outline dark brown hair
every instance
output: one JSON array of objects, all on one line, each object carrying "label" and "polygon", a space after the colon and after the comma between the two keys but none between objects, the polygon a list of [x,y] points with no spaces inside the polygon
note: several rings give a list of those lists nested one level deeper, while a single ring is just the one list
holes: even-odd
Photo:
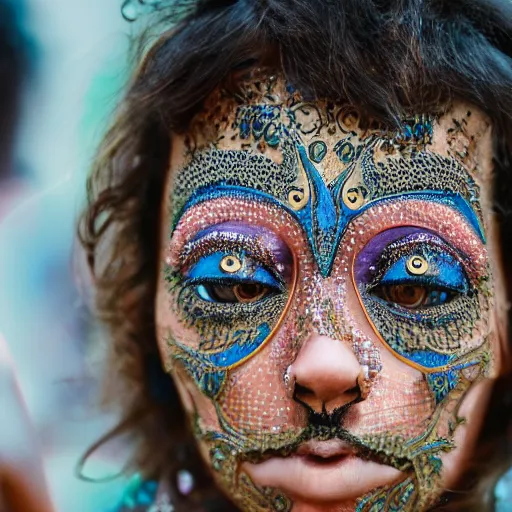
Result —
[{"label": "dark brown hair", "polygon": [[[108,373],[115,385],[109,388],[113,402],[121,405],[125,420],[120,428],[138,435],[133,466],[148,476],[170,475],[171,484],[176,470],[187,466],[198,480],[201,492],[214,496],[207,473],[203,471],[186,428],[184,415],[171,380],[159,366],[155,334],[154,303],[157,278],[161,203],[170,152],[171,133],[185,132],[190,121],[212,90],[245,67],[269,63],[306,96],[349,102],[386,123],[393,124],[407,111],[424,112],[439,104],[459,97],[481,108],[493,120],[495,151],[495,206],[501,221],[503,261],[510,262],[512,229],[508,208],[512,201],[512,182],[510,163],[512,140],[512,3],[497,0],[197,0],[197,9],[171,31],[164,32],[173,16],[172,7],[160,12],[163,34],[146,55],[127,88],[112,125],[101,144],[88,185],[88,205],[81,222],[80,236],[94,274],[98,314],[108,327],[111,340]],[[488,460],[506,460],[494,442]],[[492,411],[504,410],[503,397],[495,396]],[[489,493],[480,492],[477,510],[483,510]],[[498,425],[500,442],[506,442],[505,420]],[[192,510],[192,499],[182,510]],[[480,446],[490,446],[484,438]]]}]

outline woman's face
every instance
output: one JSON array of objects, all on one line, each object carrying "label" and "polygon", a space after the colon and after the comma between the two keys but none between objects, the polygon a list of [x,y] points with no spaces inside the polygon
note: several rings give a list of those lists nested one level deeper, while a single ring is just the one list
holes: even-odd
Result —
[{"label": "woman's face", "polygon": [[481,112],[467,105],[455,103],[436,116],[419,115],[404,119],[401,131],[365,123],[351,106],[308,101],[273,77],[244,86],[242,95],[217,90],[185,136],[174,136],[162,221],[161,277],[158,290],[156,319],[162,359],[176,382],[202,452],[220,487],[245,511],[421,510],[435,502],[444,487],[453,485],[470,450],[486,401],[487,381],[497,364],[492,272],[494,248],[489,200],[491,163],[490,124]]}]

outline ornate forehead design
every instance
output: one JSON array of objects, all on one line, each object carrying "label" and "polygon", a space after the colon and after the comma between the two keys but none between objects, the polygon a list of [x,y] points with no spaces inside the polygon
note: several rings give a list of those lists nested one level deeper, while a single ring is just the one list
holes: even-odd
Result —
[{"label": "ornate forehead design", "polygon": [[[387,126],[373,118],[362,114],[360,110],[350,104],[316,99],[306,99],[292,86],[288,84],[279,76],[264,76],[263,69],[251,71],[249,79],[241,83],[234,92],[219,87],[206,101],[204,110],[192,123],[193,131],[202,132],[207,144],[225,132],[237,131],[240,138],[253,141],[262,153],[267,148],[275,148],[294,131],[300,134],[301,138],[307,145],[311,143],[311,158],[316,163],[320,163],[328,154],[326,141],[316,138],[357,138],[365,141],[368,137],[381,140],[381,146],[391,153],[398,150],[420,150],[432,142],[433,126],[436,116],[431,114],[405,115],[401,121],[393,126]],[[346,162],[354,156],[349,144],[340,144],[334,149],[339,158]]]},{"label": "ornate forehead design", "polygon": [[[273,148],[279,147],[281,141],[290,136],[291,132],[299,132],[308,138],[321,137],[325,129],[324,135],[333,136],[338,131],[346,136],[380,139],[380,145],[391,153],[396,149],[403,150],[408,146],[415,150],[421,149],[432,142],[433,117],[429,115],[417,115],[403,119],[399,128],[390,130],[371,122],[366,128],[362,128],[360,113],[352,106],[336,106],[331,103],[316,105],[311,103],[297,102],[285,106],[269,104],[244,105],[237,108],[233,127],[239,129],[241,139],[252,138]],[[315,163],[320,163],[327,155],[327,144],[320,140],[312,140],[308,154]],[[342,162],[348,163],[355,155],[350,144],[336,144],[334,150]]]}]

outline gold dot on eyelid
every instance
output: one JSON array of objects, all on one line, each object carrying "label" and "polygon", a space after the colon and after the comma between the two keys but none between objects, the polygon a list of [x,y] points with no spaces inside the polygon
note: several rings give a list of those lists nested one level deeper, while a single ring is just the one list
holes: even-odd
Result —
[{"label": "gold dot on eyelid", "polygon": [[421,256],[416,255],[409,258],[406,264],[407,270],[410,274],[415,275],[422,275],[426,273],[429,267],[428,262]]},{"label": "gold dot on eyelid", "polygon": [[230,273],[234,273],[240,270],[242,266],[242,264],[239,258],[233,255],[228,255],[223,258],[220,263],[220,269],[225,272]]},{"label": "gold dot on eyelid", "polygon": [[344,203],[348,208],[352,210],[356,210],[360,208],[364,204],[366,195],[367,195],[367,190],[361,186],[351,187],[344,190],[342,197]]},{"label": "gold dot on eyelid", "polygon": [[294,210],[299,210],[303,208],[307,203],[308,197],[303,190],[299,189],[293,189],[289,192],[288,199],[291,206]]}]

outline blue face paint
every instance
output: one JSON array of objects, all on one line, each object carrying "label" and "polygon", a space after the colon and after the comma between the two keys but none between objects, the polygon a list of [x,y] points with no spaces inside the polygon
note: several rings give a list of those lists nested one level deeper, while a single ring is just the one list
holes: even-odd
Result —
[{"label": "blue face paint", "polygon": [[467,293],[469,286],[467,277],[460,262],[449,254],[431,251],[428,255],[428,259],[425,260],[428,265],[428,269],[423,275],[412,275],[408,270],[407,265],[411,258],[414,258],[415,252],[420,253],[427,252],[426,248],[420,248],[410,254],[401,257],[387,269],[379,282],[380,285],[388,285],[406,284],[418,286],[425,286],[435,288],[444,289],[461,293]]},{"label": "blue face paint", "polygon": [[221,263],[230,254],[222,253],[217,253],[202,257],[199,261],[190,268],[186,274],[186,278],[197,285],[201,283],[234,284],[256,284],[278,290],[283,291],[283,282],[279,280],[268,270],[261,266],[256,262],[245,255],[240,253],[240,259],[242,266],[240,270],[233,273],[228,273],[221,268]]}]

